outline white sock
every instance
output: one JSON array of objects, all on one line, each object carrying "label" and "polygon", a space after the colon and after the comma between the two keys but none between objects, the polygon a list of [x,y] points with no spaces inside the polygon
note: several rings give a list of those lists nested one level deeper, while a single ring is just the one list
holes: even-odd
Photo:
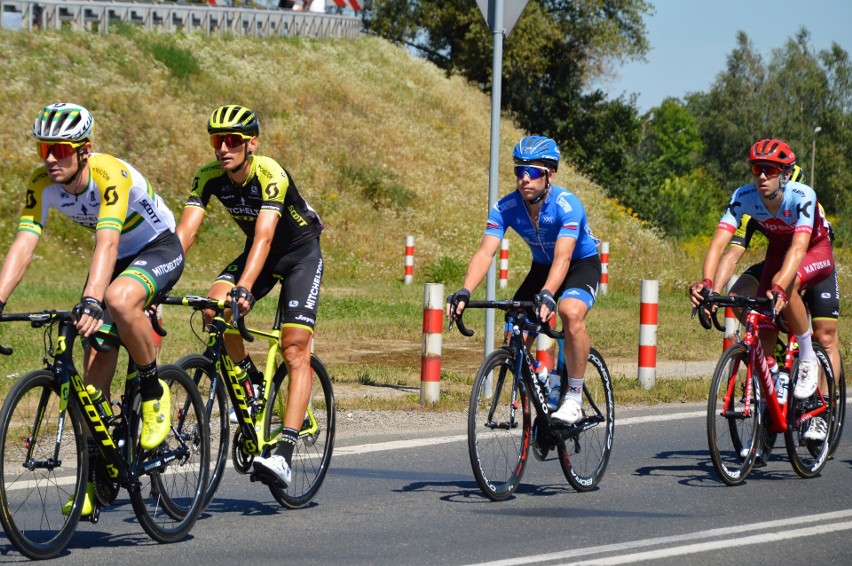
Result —
[{"label": "white sock", "polygon": [[800,361],[817,361],[817,358],[813,349],[811,334],[807,332],[801,335],[796,335],[799,351],[799,357]]},{"label": "white sock", "polygon": [[564,399],[572,398],[580,404],[582,405],[582,397],[583,379],[577,379],[569,377],[568,380],[568,387]]}]

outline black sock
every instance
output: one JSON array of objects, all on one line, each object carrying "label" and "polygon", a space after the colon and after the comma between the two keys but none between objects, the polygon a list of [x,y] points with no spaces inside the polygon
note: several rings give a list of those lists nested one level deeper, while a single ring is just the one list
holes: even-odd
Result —
[{"label": "black sock", "polygon": [[163,396],[163,389],[159,382],[156,361],[146,366],[137,366],[137,374],[140,378],[140,391],[143,402],[158,399]]},{"label": "black sock", "polygon": [[257,369],[249,354],[241,361],[235,364],[248,374],[253,385],[262,385],[263,381],[263,374]]},{"label": "black sock", "polygon": [[277,445],[275,453],[276,455],[283,456],[289,465],[291,463],[292,457],[296,442],[298,441],[298,432],[294,429],[286,427],[282,429],[281,436],[281,440]]}]

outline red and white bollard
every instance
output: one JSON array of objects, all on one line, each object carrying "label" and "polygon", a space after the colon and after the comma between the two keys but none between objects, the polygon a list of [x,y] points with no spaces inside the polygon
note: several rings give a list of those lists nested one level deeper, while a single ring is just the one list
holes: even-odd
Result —
[{"label": "red and white bollard", "polygon": [[413,236],[406,236],[405,255],[405,262],[404,283],[407,285],[412,283],[413,279],[414,249],[414,240]]},{"label": "red and white bollard", "polygon": [[[542,333],[539,333],[536,338],[536,360],[547,368],[550,373],[556,366],[553,352],[555,340]],[[548,323],[551,328],[555,328],[554,327],[557,316],[553,316]]]},{"label": "red and white bollard", "polygon": [[601,265],[602,269],[601,273],[600,290],[601,294],[607,294],[608,290],[608,272],[609,250],[609,242],[601,242]]},{"label": "red and white bollard", "polygon": [[651,389],[655,386],[656,366],[656,349],[657,339],[659,284],[658,280],[642,280],[641,285],[640,326],[639,341],[638,376],[639,385],[646,389]]},{"label": "red and white bollard", "polygon": [[[739,326],[739,322],[734,313],[733,308],[729,307],[725,307],[725,328],[723,342],[723,352],[736,342],[736,333]],[[729,293],[737,279],[737,275],[732,275],[726,287],[726,293]]]},{"label": "red and white bollard", "polygon": [[499,270],[499,284],[500,288],[506,288],[508,276],[508,265],[509,243],[508,239],[503,238],[501,242]]},{"label": "red and white bollard", "polygon": [[442,343],[442,330],[444,310],[444,285],[435,283],[427,283],[424,288],[423,334],[422,341],[421,368],[421,404],[429,403],[434,404],[438,403],[440,396],[441,357]]}]

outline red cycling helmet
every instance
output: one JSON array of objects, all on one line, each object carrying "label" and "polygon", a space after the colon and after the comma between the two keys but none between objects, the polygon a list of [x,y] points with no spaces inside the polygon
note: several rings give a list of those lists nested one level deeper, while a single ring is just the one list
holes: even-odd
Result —
[{"label": "red cycling helmet", "polygon": [[795,163],[796,157],[794,153],[786,142],[776,139],[762,139],[754,144],[750,149],[749,154],[749,162],[755,162],[757,161],[775,163],[786,168],[791,166]]}]

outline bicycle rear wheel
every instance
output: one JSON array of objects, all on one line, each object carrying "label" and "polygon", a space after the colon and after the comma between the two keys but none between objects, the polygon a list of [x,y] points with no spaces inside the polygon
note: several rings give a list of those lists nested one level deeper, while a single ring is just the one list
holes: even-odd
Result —
[{"label": "bicycle rear wheel", "polygon": [[584,379],[582,408],[583,420],[575,426],[579,432],[568,435],[558,446],[559,461],[566,478],[573,488],[580,492],[592,491],[603,478],[611,454],[614,431],[615,415],[615,405],[612,385],[609,372],[602,355],[592,347],[589,354],[587,368]]},{"label": "bicycle rear wheel", "polygon": [[508,348],[499,348],[487,356],[474,379],[468,414],[468,444],[471,466],[479,487],[488,498],[494,501],[504,500],[512,495],[520,483],[526,464],[530,442],[531,417],[529,400],[524,387],[515,388],[514,357]]},{"label": "bicycle rear wheel", "polygon": [[754,465],[758,445],[760,441],[761,417],[758,409],[759,387],[756,380],[753,384],[751,401],[749,405],[745,405],[745,396],[748,384],[748,353],[744,344],[735,344],[724,352],[715,369],[709,394],[707,414],[707,432],[709,449],[713,465],[721,480],[728,485],[736,485],[742,483]]},{"label": "bicycle rear wheel", "polygon": [[[0,521],[10,542],[23,554],[32,559],[46,559],[56,556],[67,546],[75,531],[81,514],[88,470],[87,444],[83,427],[83,417],[76,403],[68,402],[64,423],[59,423],[60,403],[59,389],[53,374],[46,370],[37,370],[27,374],[16,383],[7,396],[0,411],[0,512]],[[67,502],[72,499],[75,503],[66,517],[62,511]]]},{"label": "bicycle rear wheel", "polygon": [[[291,461],[292,481],[285,489],[272,484],[268,486],[275,499],[284,507],[294,509],[303,507],[311,501],[319,490],[328,471],[333,450],[336,427],[336,409],[331,379],[325,367],[317,357],[312,355],[311,360],[312,380],[310,397],[308,406]],[[283,362],[279,367],[274,378],[264,421],[264,429],[267,438],[273,438],[280,433],[285,414],[290,383],[286,366]]]},{"label": "bicycle rear wheel", "polygon": [[[836,384],[831,364],[827,354],[821,345],[814,343],[813,347],[818,360],[819,376],[819,383],[825,383],[828,391],[819,391],[807,399],[796,399],[793,393],[795,383],[798,378],[800,360],[796,360],[793,367],[793,376],[788,397],[787,429],[785,435],[787,452],[794,470],[803,478],[812,478],[819,474],[828,459],[831,436],[830,426],[834,421],[834,404]],[[823,418],[829,430],[825,438],[820,440],[804,438],[810,426],[812,418]],[[806,417],[805,414],[818,409],[825,406],[826,411],[816,417]]]},{"label": "bicycle rear wheel", "polygon": [[171,399],[171,431],[159,447],[150,451],[142,450],[139,440],[141,429],[141,412],[134,414],[131,441],[136,448],[136,455],[143,459],[133,464],[138,470],[137,480],[139,484],[130,489],[130,498],[135,513],[144,530],[157,542],[166,543],[176,542],[185,538],[203,509],[209,471],[209,439],[205,405],[192,379],[179,367],[172,365],[159,367],[159,377],[169,388]]},{"label": "bicycle rear wheel", "polygon": [[212,500],[224,473],[228,455],[230,436],[230,423],[228,409],[228,397],[223,378],[217,372],[212,361],[201,354],[190,354],[179,359],[175,364],[187,372],[197,386],[202,399],[205,403],[207,421],[209,425],[210,443],[210,464],[209,479],[204,500],[205,509]]}]

